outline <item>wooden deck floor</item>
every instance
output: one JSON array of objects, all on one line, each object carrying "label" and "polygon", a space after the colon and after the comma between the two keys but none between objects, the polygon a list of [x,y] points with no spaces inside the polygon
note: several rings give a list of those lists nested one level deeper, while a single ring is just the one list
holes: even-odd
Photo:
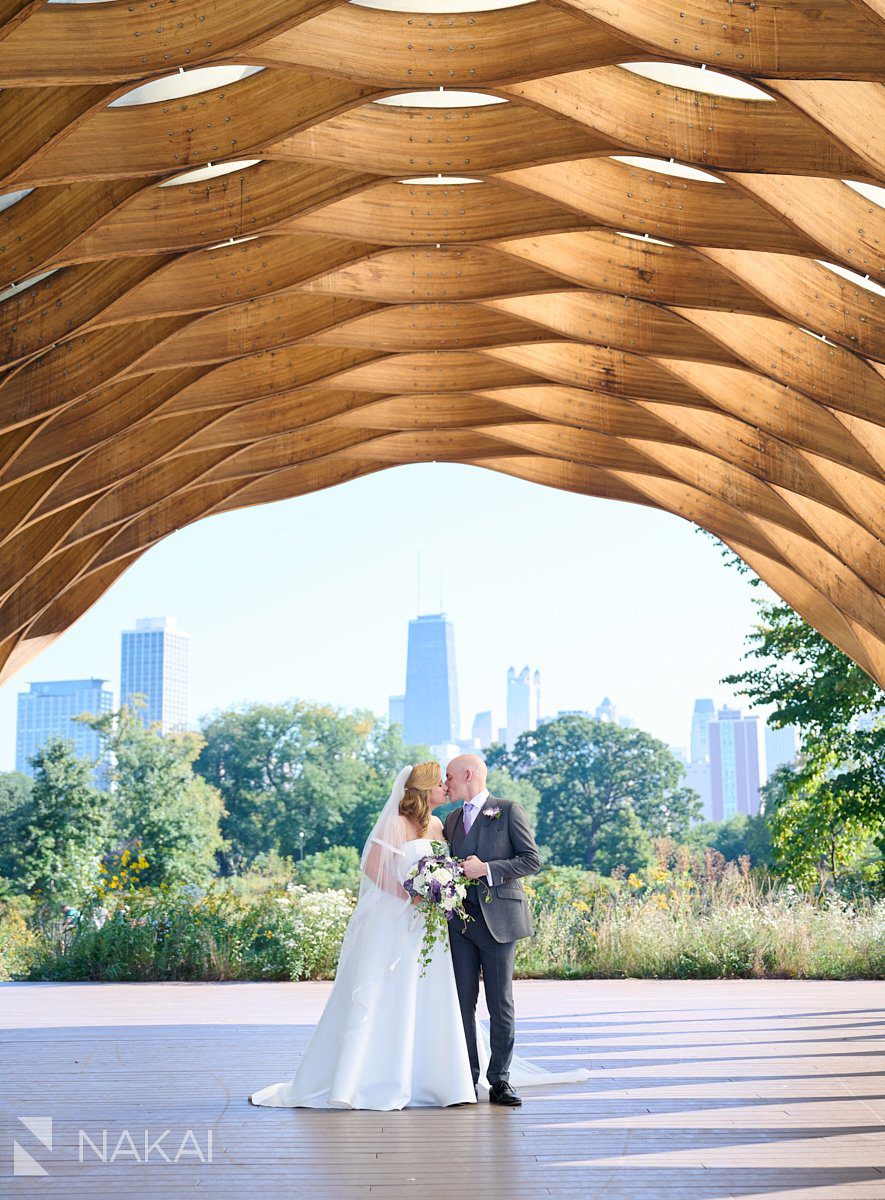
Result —
[{"label": "wooden deck floor", "polygon": [[[885,986],[872,983],[607,981],[517,984],[518,1052],[554,1063],[581,1062],[594,1070],[590,1083],[525,1092],[522,1110],[488,1106],[386,1113],[256,1109],[247,1104],[248,1092],[290,1075],[329,990],[326,984],[0,985],[1,1197],[188,1197],[347,1200],[351,1197],[598,1197],[602,1200],[718,1200],[729,1197],[885,1200],[885,1078]],[[190,1141],[178,1162],[165,1163],[155,1149],[144,1164],[145,1130],[151,1143],[169,1129],[161,1147],[172,1160],[190,1129],[204,1157],[212,1134],[212,1162],[200,1162]],[[77,1161],[80,1129],[101,1146],[101,1130],[108,1130],[108,1157],[119,1143],[128,1153],[105,1165],[85,1143],[84,1162]],[[13,1175],[14,1141],[49,1173],[39,1178]],[[40,1143],[47,1130],[30,1119],[52,1117],[52,1150]]]}]

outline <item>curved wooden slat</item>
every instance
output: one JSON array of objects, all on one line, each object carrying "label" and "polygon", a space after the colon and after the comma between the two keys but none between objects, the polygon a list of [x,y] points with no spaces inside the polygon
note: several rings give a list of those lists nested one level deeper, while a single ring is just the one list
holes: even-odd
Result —
[{"label": "curved wooden slat", "polygon": [[[61,635],[150,545],[202,517],[314,491],[403,463],[457,461],[570,491],[664,509],[713,531],[819,630],[885,684],[885,331],[876,272],[885,269],[885,211],[869,186],[885,183],[881,86],[885,27],[870,0],[780,0],[748,5],[662,0],[558,0],[470,14],[392,12],[324,0],[272,0],[259,8],[223,0],[122,0],[104,5],[14,4],[0,15],[0,178],[0,447],[0,682]],[[646,59],[713,69],[664,84],[623,66]],[[225,85],[210,75],[164,82],[164,77],[197,64],[265,67]],[[755,99],[719,94],[716,68],[755,85]],[[486,91],[494,104],[448,104],[438,88]],[[108,105],[150,81],[151,102]]]}]

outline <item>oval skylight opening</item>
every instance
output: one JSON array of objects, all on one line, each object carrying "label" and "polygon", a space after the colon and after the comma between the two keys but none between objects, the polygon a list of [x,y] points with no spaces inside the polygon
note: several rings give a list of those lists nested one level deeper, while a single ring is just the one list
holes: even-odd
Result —
[{"label": "oval skylight opening", "polygon": [[354,6],[390,11],[420,14],[454,14],[492,11],[526,5],[535,0],[349,0]]},{"label": "oval skylight opening", "polygon": [[439,88],[435,90],[411,91],[392,96],[377,98],[373,103],[392,106],[427,108],[436,108],[477,107],[498,104],[507,104],[508,98],[488,95],[483,93]]},{"label": "oval skylight opening", "polygon": [[161,182],[157,186],[165,188],[201,182],[236,172],[245,170],[262,161],[261,159],[255,159],[216,164],[208,164],[204,167],[189,171],[172,179]]},{"label": "oval skylight opening", "polygon": [[438,175],[432,176],[413,177],[400,180],[399,182],[403,184],[414,185],[461,185],[476,184],[484,182],[478,178],[447,176]]},{"label": "oval skylight opening", "polygon": [[225,248],[258,239],[259,234],[254,234],[235,238],[232,237],[227,240],[205,248],[205,249],[210,250]]},{"label": "oval skylight opening", "polygon": [[673,247],[675,244],[671,242],[653,237],[646,234],[638,234],[626,231],[616,231],[618,236],[633,240],[669,247]]},{"label": "oval skylight opening", "polygon": [[821,260],[816,260],[819,265],[843,278],[847,281],[859,287],[867,290],[877,295],[885,297],[885,288],[868,276],[862,275],[840,265]]},{"label": "oval skylight opening", "polygon": [[0,212],[1,212],[11,207],[30,194],[33,189],[29,188],[0,195]]},{"label": "oval skylight opening", "polygon": [[696,168],[688,166],[678,162],[642,156],[622,155],[613,155],[612,158],[616,161],[645,170],[681,178],[720,184],[723,181],[714,176]]},{"label": "oval skylight opening", "polygon": [[167,101],[199,94],[232,84],[264,70],[263,66],[225,65],[200,68],[175,73],[139,86],[112,101],[107,107],[111,108],[137,106]]},{"label": "oval skylight opening", "polygon": [[885,188],[867,183],[846,180],[841,181],[867,199],[879,206],[885,208]]},{"label": "oval skylight opening", "polygon": [[13,284],[0,292],[0,303],[10,298],[26,291],[50,276],[56,273],[59,268],[54,268],[23,281],[19,283]]},{"label": "oval skylight opening", "polygon": [[716,96],[745,100],[775,102],[775,98],[758,88],[741,80],[704,67],[693,67],[682,64],[642,61],[619,64],[623,69],[656,82]]},{"label": "oval skylight opening", "polygon": [[836,344],[824,335],[818,333],[805,327],[799,326],[801,332],[831,347],[838,348]]}]

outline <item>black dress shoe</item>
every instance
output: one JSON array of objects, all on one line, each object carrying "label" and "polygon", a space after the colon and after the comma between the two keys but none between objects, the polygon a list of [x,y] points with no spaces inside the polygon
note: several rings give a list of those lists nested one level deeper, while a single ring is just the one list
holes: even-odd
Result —
[{"label": "black dress shoe", "polygon": [[521,1106],[522,1100],[508,1082],[504,1081],[497,1081],[491,1085],[489,1093],[489,1099],[490,1103],[511,1107]]}]

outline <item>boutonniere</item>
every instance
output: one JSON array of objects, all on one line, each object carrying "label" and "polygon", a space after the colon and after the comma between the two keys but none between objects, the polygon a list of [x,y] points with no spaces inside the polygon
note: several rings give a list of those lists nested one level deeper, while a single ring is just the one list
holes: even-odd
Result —
[{"label": "boutonniere", "polygon": [[483,816],[490,819],[498,819],[501,815],[501,808],[498,806],[493,806],[483,810]]}]

